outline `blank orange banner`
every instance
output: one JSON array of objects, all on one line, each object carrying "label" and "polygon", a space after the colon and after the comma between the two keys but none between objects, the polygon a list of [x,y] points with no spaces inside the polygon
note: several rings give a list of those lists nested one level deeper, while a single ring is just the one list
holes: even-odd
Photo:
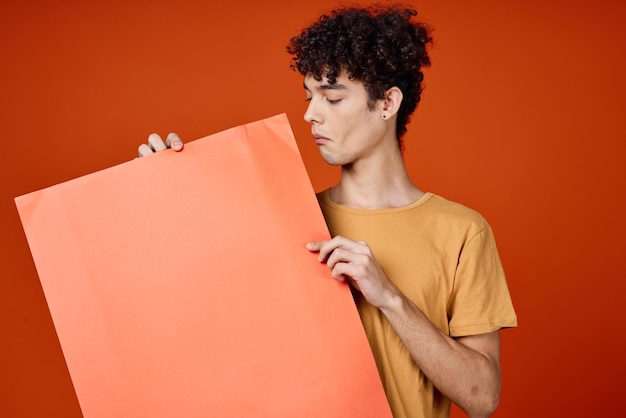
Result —
[{"label": "blank orange banner", "polygon": [[278,115],[187,143],[183,152],[164,151],[16,198],[16,203],[84,417],[391,417],[369,347],[348,287],[331,279],[327,268],[305,249],[305,242],[328,238],[328,233],[285,115]]}]

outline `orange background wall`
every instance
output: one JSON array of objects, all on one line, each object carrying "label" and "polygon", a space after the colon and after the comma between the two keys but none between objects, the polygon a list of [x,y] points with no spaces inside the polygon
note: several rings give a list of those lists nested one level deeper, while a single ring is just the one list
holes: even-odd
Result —
[{"label": "orange background wall", "polygon": [[[416,3],[423,17],[434,27],[433,67],[426,73],[426,91],[408,132],[406,158],[412,177],[419,186],[475,208],[485,215],[495,230],[521,327],[503,332],[503,396],[497,417],[616,417],[625,414],[620,404],[625,366],[622,334],[626,328],[622,307],[626,280],[624,265],[626,225],[625,171],[626,62],[625,1],[429,0]],[[13,197],[123,162],[135,156],[137,146],[151,132],[175,131],[188,140],[282,112],[288,113],[315,189],[332,185],[339,173],[322,162],[302,118],[305,106],[300,77],[288,69],[289,58],[283,49],[290,36],[320,12],[336,5],[333,1],[298,2],[293,0],[208,2],[204,1],[26,1],[0,3],[0,119],[2,128],[0,278],[0,417],[79,417],[80,411],[13,201]]]}]

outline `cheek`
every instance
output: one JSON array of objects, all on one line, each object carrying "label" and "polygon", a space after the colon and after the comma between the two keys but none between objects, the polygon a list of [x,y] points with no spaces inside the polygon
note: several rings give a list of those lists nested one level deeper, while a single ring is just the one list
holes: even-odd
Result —
[{"label": "cheek", "polygon": [[384,129],[384,121],[379,116],[378,118],[376,113],[368,111],[367,113],[363,113],[361,118],[352,122],[353,130],[358,133],[360,137],[373,138],[379,136]]},{"label": "cheek", "polygon": [[374,113],[368,109],[359,109],[352,112],[349,118],[350,123],[353,127],[361,129],[367,129],[375,124],[375,120]]}]

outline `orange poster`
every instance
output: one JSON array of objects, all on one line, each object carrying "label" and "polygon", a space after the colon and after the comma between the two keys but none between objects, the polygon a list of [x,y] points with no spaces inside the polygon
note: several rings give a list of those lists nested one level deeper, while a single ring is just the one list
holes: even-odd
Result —
[{"label": "orange poster", "polygon": [[347,285],[333,281],[326,267],[304,245],[329,236],[285,114],[234,128],[188,143],[182,152],[165,151],[16,198],[16,203],[84,417],[338,417],[391,417],[369,347]]}]

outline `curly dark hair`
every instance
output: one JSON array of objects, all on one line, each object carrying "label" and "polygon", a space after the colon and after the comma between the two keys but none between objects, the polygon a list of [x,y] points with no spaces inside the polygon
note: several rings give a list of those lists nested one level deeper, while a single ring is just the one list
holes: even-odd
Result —
[{"label": "curly dark hair", "polygon": [[398,114],[396,129],[396,135],[401,149],[402,145],[401,139],[407,130],[406,126],[420,99],[423,79],[422,67],[431,65],[427,49],[432,42],[429,29],[424,23],[413,20],[417,13],[414,9],[399,5],[385,6],[377,5],[366,8],[340,8],[323,15],[313,24],[291,39],[286,51],[293,56],[290,68],[299,72],[303,75],[311,74],[317,81],[326,76],[331,84],[336,82],[336,77],[344,70],[350,78],[363,82],[369,95],[369,106],[372,110],[376,100],[383,99],[386,91],[393,86],[398,87],[404,95]]}]

